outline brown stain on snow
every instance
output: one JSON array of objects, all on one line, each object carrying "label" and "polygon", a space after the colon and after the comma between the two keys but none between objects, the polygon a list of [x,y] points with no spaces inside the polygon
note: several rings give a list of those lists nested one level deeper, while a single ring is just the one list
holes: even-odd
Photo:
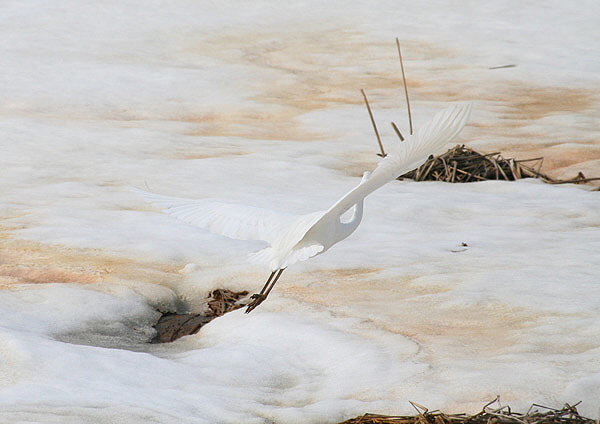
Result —
[{"label": "brown stain on snow", "polygon": [[193,160],[200,159],[219,158],[235,156],[244,156],[250,154],[249,152],[234,151],[233,150],[229,151],[217,151],[209,153],[185,153],[175,154],[174,158],[178,159],[182,159]]},{"label": "brown stain on snow", "polygon": [[426,348],[426,360],[434,365],[439,358],[455,357],[460,360],[469,355],[475,354],[481,357],[498,355],[502,352],[510,352],[518,343],[527,344],[522,335],[542,317],[534,311],[499,303],[457,304],[445,305],[444,300],[453,287],[444,285],[424,285],[410,278],[389,278],[378,275],[379,269],[346,269],[310,273],[314,283],[307,286],[281,286],[281,292],[304,303],[314,304],[331,311],[337,316],[350,316],[354,318],[361,318],[384,331],[405,336]]},{"label": "brown stain on snow", "polygon": [[527,84],[527,86],[515,87],[508,91],[508,97],[500,97],[497,101],[513,104],[512,108],[508,113],[509,117],[516,119],[526,120],[543,118],[552,114],[567,112],[571,113],[584,111],[592,107],[593,103],[593,97],[589,91],[577,88],[545,86],[537,86],[533,84]]},{"label": "brown stain on snow", "polygon": [[[191,135],[232,135],[255,139],[318,140],[328,136],[301,124],[298,118],[304,113],[343,106],[362,106],[361,88],[366,90],[376,115],[378,108],[404,108],[398,62],[394,43],[369,40],[365,34],[353,31],[291,32],[277,27],[271,30],[233,33],[193,42],[183,48],[186,54],[209,56],[231,64],[246,66],[258,75],[269,76],[252,83],[250,99],[257,102],[256,108],[229,107],[225,110],[179,118],[198,125]],[[543,154],[546,158],[543,171],[547,172],[600,157],[600,140],[592,135],[586,140],[551,140],[552,128],[529,128],[538,120],[557,114],[580,114],[592,119],[600,109],[599,94],[596,90],[496,78],[494,70],[475,81],[468,80],[466,72],[473,71],[468,63],[459,63],[460,52],[426,42],[404,41],[403,48],[411,97],[416,101],[427,101],[441,104],[454,101],[476,100],[494,111],[493,120],[485,122],[471,121],[470,126],[477,128],[474,137],[500,140],[489,144],[490,148],[514,154],[520,159]],[[576,149],[559,152],[542,150],[546,147],[568,142],[593,144],[595,148],[592,152]],[[365,169],[362,165],[343,167],[345,172],[356,176]],[[365,114],[365,128],[370,125]]]},{"label": "brown stain on snow", "polygon": [[[516,157],[520,159],[543,157],[543,161],[540,168],[542,172],[546,172],[550,175],[556,178],[570,178],[575,177],[580,170],[588,177],[600,177],[600,166],[598,166],[600,159],[600,142],[596,145],[585,142],[578,143],[574,142],[566,144],[555,144],[532,146],[507,145],[502,152],[505,157]],[[530,165],[537,163],[533,162]]]},{"label": "brown stain on snow", "polygon": [[[118,110],[98,118],[122,121],[122,125],[136,127],[136,121],[150,120],[182,122],[190,124],[180,131],[187,135],[196,136],[238,137],[251,140],[312,141],[344,137],[344,131],[333,121],[330,128],[312,128],[301,119],[304,114],[316,111],[348,107],[363,107],[363,100],[359,90],[365,88],[377,120],[378,111],[385,108],[405,109],[398,59],[394,40],[375,39],[362,32],[349,30],[310,30],[275,26],[268,29],[232,30],[208,37],[204,34],[188,37],[174,53],[177,60],[205,63],[208,57],[215,63],[216,73],[220,63],[240,68],[231,82],[248,102],[216,98],[200,101],[190,110]],[[560,170],[578,163],[597,159],[600,155],[600,138],[594,123],[600,114],[600,93],[597,87],[583,88],[538,82],[533,75],[529,81],[506,78],[511,70],[490,70],[479,64],[468,63],[464,52],[429,42],[401,40],[409,90],[413,104],[413,115],[419,115],[419,101],[441,106],[452,101],[476,101],[477,105],[470,123],[470,139],[461,134],[460,142],[485,140],[486,150],[497,150],[520,159],[544,154],[546,159],[543,171]],[[578,133],[557,140],[555,125],[547,122],[535,126],[539,120],[561,114],[569,114],[574,117],[573,130]],[[252,153],[252,144],[241,153],[220,151],[213,153],[210,147],[199,145],[194,151],[174,155],[183,159],[199,159]],[[541,150],[562,143],[593,145],[593,149],[584,152],[576,148],[559,152]],[[372,149],[374,159],[377,151],[366,112],[364,118],[365,149]],[[359,175],[365,168],[361,165],[339,168],[350,175]],[[92,119],[82,110],[82,117],[76,114],[73,118]],[[485,120],[480,120],[478,110],[487,115]],[[397,141],[384,139],[384,145]],[[406,116],[398,116],[398,122],[404,121]],[[581,116],[586,123],[577,122]]]},{"label": "brown stain on snow", "polygon": [[291,140],[308,141],[317,139],[323,136],[308,129],[304,129],[294,120],[299,114],[292,110],[282,110],[265,113],[260,113],[254,110],[229,111],[225,110],[221,112],[214,111],[207,114],[202,113],[177,117],[174,120],[196,124],[194,129],[186,131],[185,135],[196,136],[229,136],[260,140]]},{"label": "brown stain on snow", "polygon": [[375,274],[382,270],[379,268],[349,268],[347,269],[341,269],[325,270],[321,272],[324,278],[343,278],[345,279],[353,277],[363,278],[370,275]]},{"label": "brown stain on snow", "polygon": [[[368,41],[363,33],[350,31],[293,32],[280,28],[275,30],[233,33],[212,38],[197,40],[184,48],[183,54],[209,56],[229,64],[242,65],[263,76],[263,80],[256,82],[248,89],[255,92],[248,99],[258,102],[255,107],[241,109],[234,105],[227,105],[227,110],[214,110],[204,113],[178,117],[173,119],[199,124],[189,135],[232,135],[255,139],[274,139],[307,141],[321,139],[324,135],[298,122],[298,117],[308,112],[347,105],[360,105],[364,102],[358,90],[365,88],[373,102],[384,101],[380,91],[399,90],[400,73],[394,43]],[[453,56],[455,52],[425,43],[407,42],[404,47],[413,51],[412,60],[425,61],[434,58]],[[409,88],[418,88],[426,83],[416,79],[409,79]]]},{"label": "brown stain on snow", "polygon": [[125,281],[138,281],[159,284],[167,284],[182,278],[177,272],[180,267],[175,265],[136,260],[111,254],[101,249],[91,249],[71,248],[60,245],[53,245],[12,238],[5,228],[0,228],[0,237],[2,241],[0,248],[0,288],[5,288],[17,284],[69,283],[86,284],[101,282],[119,283]]}]

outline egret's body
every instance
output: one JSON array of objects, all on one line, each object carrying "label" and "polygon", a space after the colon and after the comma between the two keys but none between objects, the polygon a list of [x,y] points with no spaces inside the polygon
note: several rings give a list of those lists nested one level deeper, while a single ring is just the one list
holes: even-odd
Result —
[{"label": "egret's body", "polygon": [[[165,208],[165,212],[209,231],[237,239],[266,241],[270,246],[250,255],[251,261],[268,267],[272,272],[261,292],[255,295],[246,312],[250,312],[265,299],[286,267],[322,253],[354,232],[362,220],[364,198],[378,188],[397,177],[421,165],[427,158],[456,137],[466,123],[470,110],[469,105],[456,105],[439,113],[415,134],[396,146],[379,164],[372,173],[365,172],[359,185],[345,195],[327,210],[303,215],[293,215],[258,208],[204,200],[194,200],[168,197],[137,190],[149,202]],[[349,220],[342,223],[341,216],[353,207],[353,213]]]}]

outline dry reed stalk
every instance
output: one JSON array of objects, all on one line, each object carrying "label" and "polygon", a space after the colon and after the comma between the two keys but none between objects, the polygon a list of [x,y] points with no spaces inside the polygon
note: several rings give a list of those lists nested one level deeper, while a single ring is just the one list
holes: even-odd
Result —
[{"label": "dry reed stalk", "polygon": [[451,181],[452,183],[453,181],[454,184],[456,175],[457,167],[457,162],[455,161],[453,161]]},{"label": "dry reed stalk", "polygon": [[399,40],[400,39],[396,38],[397,49],[398,51],[401,68],[405,97],[407,105],[408,117],[409,121],[410,135],[413,135],[413,128],[411,111],[408,93],[403,60]]},{"label": "dry reed stalk", "polygon": [[391,122],[391,126],[392,126],[396,134],[399,138],[401,142],[404,141],[404,138],[399,129],[395,123],[396,122]]},{"label": "dry reed stalk", "polygon": [[372,124],[378,143],[381,153],[377,155],[382,157],[386,156],[380,136],[374,119],[373,114],[368,101],[365,91],[362,89],[360,90],[363,96],[369,115]]}]

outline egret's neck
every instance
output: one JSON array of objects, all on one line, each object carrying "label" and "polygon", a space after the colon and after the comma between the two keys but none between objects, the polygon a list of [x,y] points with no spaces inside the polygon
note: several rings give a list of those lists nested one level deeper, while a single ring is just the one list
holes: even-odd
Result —
[{"label": "egret's neck", "polygon": [[347,222],[341,224],[342,228],[341,229],[343,237],[341,238],[343,239],[347,237],[354,232],[359,225],[362,219],[363,215],[363,209],[364,199],[358,203],[354,205],[351,219]]}]

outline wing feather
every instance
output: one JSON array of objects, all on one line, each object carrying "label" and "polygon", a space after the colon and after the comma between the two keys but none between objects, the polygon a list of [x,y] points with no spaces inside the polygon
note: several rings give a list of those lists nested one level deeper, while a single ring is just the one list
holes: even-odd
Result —
[{"label": "wing feather", "polygon": [[226,203],[203,199],[197,200],[165,196],[137,189],[132,187],[130,190],[140,195],[149,203],[161,208],[167,213],[183,221],[214,233],[241,240],[262,240],[271,243],[279,234],[281,229],[290,223],[296,216],[291,214],[287,214],[250,206]]},{"label": "wing feather", "polygon": [[451,142],[460,132],[468,120],[471,108],[471,104],[457,104],[437,114],[424,126],[413,135],[408,137],[405,141],[396,145],[393,151],[383,158],[367,180],[362,181],[359,185],[345,195],[324,214],[322,220],[332,215],[341,215],[372,192],[401,175],[414,169],[424,163],[428,156],[437,152],[447,143]]}]

